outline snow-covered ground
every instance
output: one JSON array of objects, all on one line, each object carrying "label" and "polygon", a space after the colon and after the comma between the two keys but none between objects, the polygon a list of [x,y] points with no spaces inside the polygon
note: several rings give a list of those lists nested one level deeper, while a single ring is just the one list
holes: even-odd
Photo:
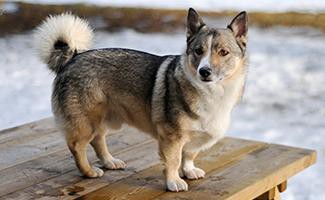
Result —
[{"label": "snow-covered ground", "polygon": [[59,4],[76,3],[80,3],[93,4],[103,6],[126,6],[130,7],[163,8],[168,8],[187,9],[191,7],[202,10],[214,11],[227,10],[236,10],[259,11],[271,11],[275,12],[288,11],[302,11],[306,12],[321,11],[325,11],[325,1],[323,0],[258,0],[253,1],[247,0],[182,0],[161,0],[157,1],[149,0],[129,0],[127,1],[115,0],[52,0],[22,0],[26,2],[49,4]]},{"label": "snow-covered ground", "polygon": [[[243,102],[238,106],[233,114],[233,122],[228,135],[315,149],[318,151],[318,163],[314,166],[289,181],[289,188],[283,195],[283,199],[290,200],[318,200],[325,199],[325,191],[320,188],[325,188],[325,67],[325,35],[315,30],[309,29],[291,29],[278,27],[280,28],[262,29],[251,28],[249,32],[249,44],[250,60],[248,80]],[[0,38],[0,129],[6,128],[42,118],[51,115],[50,104],[51,83],[54,77],[38,59],[32,47],[31,34],[17,35]],[[185,34],[181,32],[173,34],[142,34],[129,30],[117,33],[96,32],[96,47],[120,47],[133,48],[159,54],[177,54],[183,51],[185,43]]]}]

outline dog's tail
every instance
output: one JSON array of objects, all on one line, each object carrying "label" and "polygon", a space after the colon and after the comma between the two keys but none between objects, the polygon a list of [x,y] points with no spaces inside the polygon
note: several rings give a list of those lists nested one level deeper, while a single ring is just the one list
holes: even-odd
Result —
[{"label": "dog's tail", "polygon": [[68,13],[63,14],[54,16],[49,16],[36,30],[34,35],[36,47],[38,51],[40,57],[42,61],[48,65],[49,69],[56,73],[58,73],[64,66],[75,54],[89,49],[91,45],[93,36],[92,30],[87,21]]}]

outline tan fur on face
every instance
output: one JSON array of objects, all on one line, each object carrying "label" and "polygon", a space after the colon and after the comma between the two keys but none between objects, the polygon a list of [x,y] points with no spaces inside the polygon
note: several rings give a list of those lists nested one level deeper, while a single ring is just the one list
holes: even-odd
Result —
[{"label": "tan fur on face", "polygon": [[224,81],[226,82],[232,80],[245,73],[246,71],[247,60],[246,58],[242,59],[237,58],[236,64],[232,71],[230,72],[228,77],[226,77]]}]

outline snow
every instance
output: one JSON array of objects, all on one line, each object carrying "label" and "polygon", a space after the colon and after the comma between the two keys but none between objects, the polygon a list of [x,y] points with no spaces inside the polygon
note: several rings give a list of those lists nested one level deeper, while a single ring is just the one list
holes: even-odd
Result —
[{"label": "snow", "polygon": [[1,3],[0,6],[0,16],[1,14],[2,13],[13,13],[17,11],[18,11],[18,7],[15,3],[3,2],[5,3]]},{"label": "snow", "polygon": [[[325,60],[325,35],[313,29],[289,28],[278,27],[270,29],[263,29],[251,28],[249,32],[249,45],[250,61],[248,77],[243,102],[235,109],[231,126],[228,135],[250,139],[314,149],[318,150],[318,160],[316,165],[306,170],[290,180],[288,189],[283,195],[283,199],[290,200],[312,200],[325,199],[325,191],[320,188],[325,188],[325,105],[325,70],[324,66]],[[31,34],[17,35],[0,38],[0,129],[9,127],[51,116],[50,104],[51,84],[54,77],[38,59],[32,47]],[[116,33],[97,32],[95,37],[96,47],[116,47],[133,48],[158,54],[175,54],[180,53],[184,50],[185,42],[185,32],[180,32],[173,34],[143,34],[128,30]]]},{"label": "snow", "polygon": [[227,10],[236,10],[259,11],[273,11],[277,12],[282,11],[325,11],[325,0],[287,0],[283,1],[277,0],[260,0],[256,1],[240,0],[199,0],[163,0],[159,1],[145,0],[128,0],[130,1],[112,0],[109,1],[105,0],[42,0],[23,0],[26,2],[49,4],[59,4],[78,3],[93,4],[103,6],[116,6],[123,7],[121,6],[134,7],[157,8],[165,8],[188,9],[189,7],[193,7],[200,10],[214,11]]}]

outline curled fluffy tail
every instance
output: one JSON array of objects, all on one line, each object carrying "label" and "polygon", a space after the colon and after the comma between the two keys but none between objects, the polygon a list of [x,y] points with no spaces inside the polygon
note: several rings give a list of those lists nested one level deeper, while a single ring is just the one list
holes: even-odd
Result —
[{"label": "curled fluffy tail", "polygon": [[64,66],[75,54],[89,49],[90,48],[93,36],[92,30],[89,25],[88,22],[78,17],[68,13],[54,16],[49,16],[37,29],[34,36],[37,50],[42,61],[48,65],[49,69],[56,73],[58,73]]}]

